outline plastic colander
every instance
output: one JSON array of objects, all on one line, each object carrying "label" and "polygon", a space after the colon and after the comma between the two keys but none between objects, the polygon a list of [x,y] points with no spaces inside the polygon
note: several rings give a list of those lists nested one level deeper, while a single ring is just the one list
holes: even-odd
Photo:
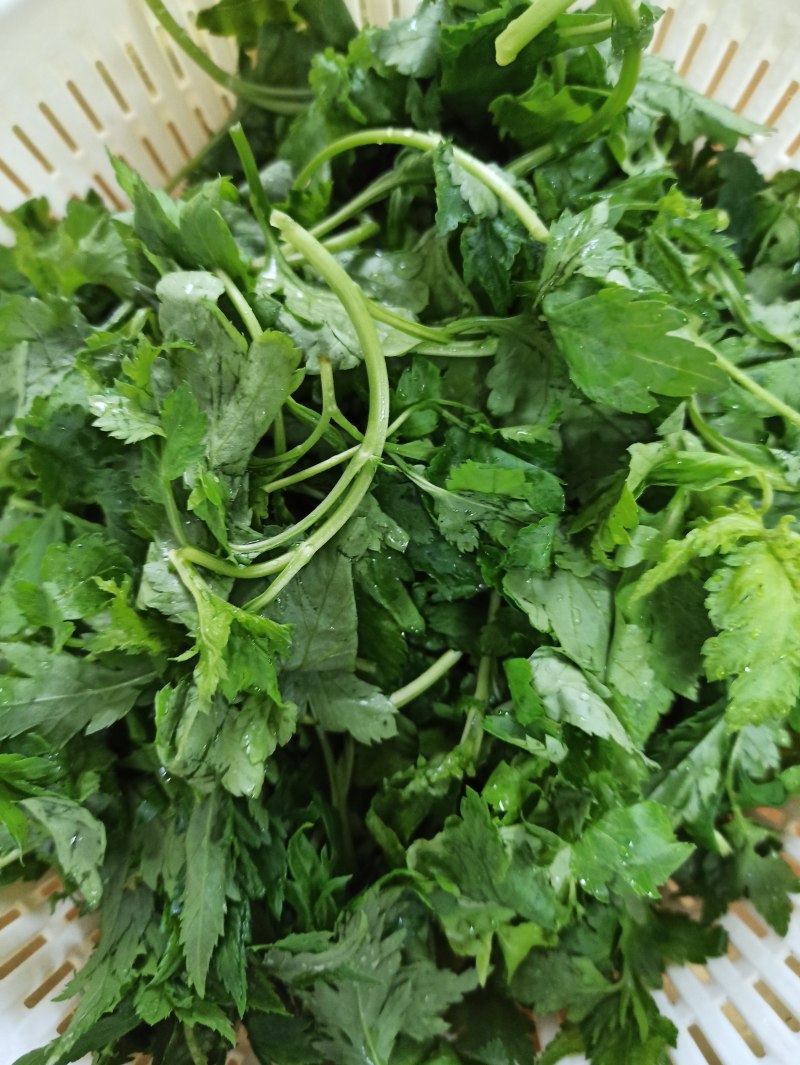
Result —
[{"label": "plastic colander", "polygon": [[[120,155],[152,183],[164,182],[180,170],[226,121],[235,100],[174,47],[141,0],[0,0],[0,210],[10,210],[32,195],[46,195],[57,213],[71,197],[95,188],[113,208],[125,206],[108,162],[107,151]],[[702,965],[670,969],[657,996],[660,1008],[680,1029],[674,1065],[800,1065],[800,897],[786,938],[775,936],[746,902],[736,904],[722,921],[731,937],[727,955]],[[661,0],[665,10],[650,49],[671,60],[695,88],[777,131],[770,138],[758,138],[750,148],[766,174],[796,164],[800,149],[800,0]],[[96,934],[96,922],[81,917],[72,902],[50,903],[61,887],[55,876],[0,890],[0,1065],[9,1065],[21,1054],[48,1041],[69,1022],[71,1003],[54,1001],[75,970],[88,959]],[[195,29],[193,12],[207,0],[168,0],[167,6],[220,66],[234,70],[237,51],[231,42]],[[409,13],[416,0],[347,0],[357,19],[378,24]],[[785,859],[800,870],[800,830],[787,827]],[[553,1037],[557,1022],[539,1023],[542,1043]],[[246,1065],[246,1051],[236,1051],[230,1061]]]}]

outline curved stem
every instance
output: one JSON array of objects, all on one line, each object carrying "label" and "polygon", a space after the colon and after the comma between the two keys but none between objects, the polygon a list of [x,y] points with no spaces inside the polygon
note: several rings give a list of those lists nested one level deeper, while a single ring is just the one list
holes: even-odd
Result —
[{"label": "curved stem", "polygon": [[240,98],[268,110],[287,115],[295,114],[302,110],[311,97],[310,90],[263,86],[252,83],[225,71],[216,64],[205,51],[196,44],[185,28],[178,23],[161,0],[145,0],[149,9],[164,29],[185,54],[213,80]]},{"label": "curved stem", "polygon": [[[319,167],[342,153],[364,146],[375,145],[395,145],[416,148],[422,151],[433,151],[448,144],[447,139],[438,134],[428,134],[413,130],[386,128],[361,131],[341,138],[328,145],[308,162],[296,179],[295,187],[300,188],[307,183]],[[453,155],[458,165],[489,188],[521,222],[533,239],[545,243],[549,238],[549,232],[535,211],[499,169],[493,168],[460,148],[452,147]]]},{"label": "curved stem", "polygon": [[[577,128],[569,138],[566,146],[570,148],[595,138],[624,110],[637,83],[641,67],[641,49],[635,39],[624,51],[618,80],[600,108],[585,122]],[[507,168],[516,175],[524,175],[556,156],[556,149],[549,143],[523,155]],[[631,0],[611,0],[614,16],[617,21],[632,30],[638,27],[638,16]]]},{"label": "curved stem", "polygon": [[716,350],[712,349],[719,365],[734,381],[774,410],[794,426],[800,427],[800,413],[769,391],[758,384],[755,380]]},{"label": "curved stem", "polygon": [[265,238],[266,247],[268,252],[275,253],[276,245],[274,233],[269,223],[269,217],[272,209],[263,187],[255,158],[248,140],[240,123],[237,122],[230,130],[230,136],[240,160],[249,190],[251,207]]},{"label": "curved stem", "polygon": [[263,487],[262,491],[269,493],[285,489],[344,463],[359,450],[359,445],[355,445],[347,451],[332,456],[312,466],[291,475],[273,481]]},{"label": "curved stem", "polygon": [[287,469],[311,450],[323,438],[331,420],[331,413],[335,403],[331,404],[329,396],[333,389],[332,372],[330,360],[320,357],[319,362],[322,384],[322,410],[309,436],[301,443],[279,455],[260,460],[259,468],[274,466],[278,468],[277,472]]},{"label": "curved stem", "polygon": [[272,601],[323,545],[350,520],[371,486],[376,466],[384,448],[389,420],[390,394],[385,356],[363,293],[329,252],[307,231],[287,215],[276,211],[269,221],[281,231],[284,239],[303,254],[314,265],[337,296],[350,317],[362,350],[369,389],[369,409],[363,444],[351,461],[351,468],[360,467],[341,506],[303,543],[294,549],[293,556],[281,574],[266,591],[247,604],[247,609],[255,611]]},{"label": "curved stem", "polygon": [[[480,750],[483,735],[482,722],[488,703],[490,695],[491,669],[494,661],[492,656],[484,655],[480,661],[476,681],[473,704],[467,715],[459,746],[466,747],[474,742],[474,748],[468,751],[472,761],[476,760]],[[499,594],[493,590],[490,597],[486,625],[492,624],[500,607],[501,600]],[[473,742],[473,733],[475,737]]]},{"label": "curved stem", "polygon": [[[244,544],[231,544],[231,549],[239,554],[259,554],[287,544],[296,539],[303,533],[314,526],[339,500],[354,480],[358,472],[372,456],[368,453],[359,454],[361,448],[357,446],[352,455],[349,465],[332,489],[324,497],[318,506],[299,521],[271,537]],[[256,565],[245,569],[257,569]],[[241,575],[248,576],[244,570]]]},{"label": "curved stem", "polygon": [[233,304],[246,327],[252,340],[256,340],[263,335],[264,331],[245,296],[225,271],[218,268],[215,272],[217,277],[222,281],[226,294]]},{"label": "curved stem", "polygon": [[[327,218],[322,220],[310,229],[311,234],[320,238],[368,207],[388,196],[393,190],[404,185],[422,183],[424,179],[422,175],[406,172],[402,169],[398,171],[393,170],[379,177],[353,198]],[[433,181],[432,172],[427,181]]]},{"label": "curved stem", "polygon": [[426,670],[412,681],[397,690],[389,696],[390,701],[399,709],[417,698],[431,687],[449,671],[463,656],[462,652],[449,650],[442,655]]},{"label": "curved stem", "polygon": [[574,0],[533,0],[530,7],[510,23],[498,36],[495,43],[495,53],[497,65],[504,66],[511,64],[522,50],[538,36],[556,17],[564,12]]},{"label": "curved stem", "polygon": [[[365,221],[345,231],[338,235],[322,241],[324,247],[329,251],[334,254],[357,246],[369,240],[380,233],[380,226],[375,221]],[[285,256],[285,261],[291,265],[296,265],[302,261],[302,257],[298,254],[290,254]]]}]

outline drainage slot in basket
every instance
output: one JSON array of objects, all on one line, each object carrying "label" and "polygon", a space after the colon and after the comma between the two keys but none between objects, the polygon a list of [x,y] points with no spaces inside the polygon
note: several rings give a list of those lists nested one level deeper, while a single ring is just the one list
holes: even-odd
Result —
[{"label": "drainage slot in basket", "polygon": [[179,130],[173,121],[167,121],[167,128],[172,136],[182,156],[187,162],[192,159],[192,155],[187,146]]},{"label": "drainage slot in basket", "polygon": [[4,962],[0,967],[0,980],[4,979],[17,969],[35,953],[46,945],[47,941],[43,935],[37,935],[23,947]]},{"label": "drainage slot in basket", "polygon": [[66,84],[68,90],[84,113],[97,132],[104,132],[104,126],[80,90],[74,82],[70,80]]},{"label": "drainage slot in basket", "polygon": [[756,1058],[762,1058],[766,1056],[765,1049],[746,1021],[732,1003],[726,1002],[721,1007],[722,1012],[744,1042]]},{"label": "drainage slot in basket", "polygon": [[1,157],[0,160],[0,173],[4,175],[17,189],[23,196],[28,197],[32,196],[32,191],[28,185],[18,176],[16,172],[9,167]]},{"label": "drainage slot in basket", "polygon": [[125,114],[130,113],[130,106],[121,91],[118,85],[102,61],[97,61],[95,65],[99,74],[121,111]]},{"label": "drainage slot in basket", "polygon": [[671,7],[665,7],[664,14],[658,23],[657,29],[651,47],[651,51],[655,54],[659,54],[661,51],[675,15],[675,10]]},{"label": "drainage slot in basket", "polygon": [[693,973],[700,982],[706,984],[711,983],[711,976],[707,968],[703,964],[690,963],[688,966]]},{"label": "drainage slot in basket", "polygon": [[130,42],[127,42],[124,47],[127,55],[132,65],[150,96],[158,96],[158,90],[134,45]]},{"label": "drainage slot in basket", "polygon": [[71,1022],[75,1012],[73,1009],[60,1021],[56,1028],[57,1035],[63,1035]]},{"label": "drainage slot in basket", "polygon": [[21,912],[18,908],[14,907],[9,910],[0,916],[0,930],[5,928],[21,916]]},{"label": "drainage slot in basket", "polygon": [[800,1021],[790,1008],[785,1005],[784,1003],[763,980],[759,980],[754,984],[754,988],[761,997],[792,1032],[800,1032]]},{"label": "drainage slot in basket", "polygon": [[167,180],[170,175],[169,171],[159,153],[147,136],[141,137],[142,143],[150,158],[163,177]]},{"label": "drainage slot in basket", "polygon": [[73,153],[78,153],[78,146],[75,140],[66,129],[58,118],[46,103],[40,102],[38,106],[41,113],[66,145]]},{"label": "drainage slot in basket", "polygon": [[707,27],[704,23],[700,23],[697,28],[693,36],[688,49],[678,69],[679,74],[683,77],[687,75],[689,71],[707,31]]},{"label": "drainage slot in basket", "polygon": [[41,150],[30,138],[24,130],[20,126],[16,124],[12,126],[12,131],[17,138],[44,169],[49,174],[53,174],[55,170],[54,166]]},{"label": "drainage slot in basket", "polygon": [[787,967],[796,975],[800,978],[800,960],[793,954],[789,954],[784,960]]},{"label": "drainage slot in basket", "polygon": [[62,982],[75,971],[74,965],[69,962],[65,962],[41,983],[35,990],[24,999],[24,1005],[28,1008],[33,1008],[46,997]]},{"label": "drainage slot in basket", "polygon": [[713,74],[705,90],[705,96],[713,97],[718,87],[729,67],[739,47],[739,41],[732,40],[728,44],[722,59]]},{"label": "drainage slot in basket", "polygon": [[703,1057],[711,1065],[723,1065],[723,1064],[712,1048],[701,1028],[696,1023],[689,1026],[688,1031]]},{"label": "drainage slot in basket", "polygon": [[760,938],[765,938],[767,934],[767,928],[755,914],[751,911],[747,905],[742,902],[736,902],[731,905],[730,909],[742,923],[746,925],[754,934]]},{"label": "drainage slot in basket", "polygon": [[761,60],[757,68],[734,107],[735,113],[742,113],[747,105],[769,69],[770,65],[769,60]]},{"label": "drainage slot in basket", "polygon": [[209,138],[213,135],[213,131],[207,119],[205,114],[200,106],[196,106],[194,109],[194,113],[205,137]]},{"label": "drainage slot in basket", "polygon": [[117,210],[123,210],[125,205],[113,188],[104,178],[101,174],[95,172],[92,176],[94,182],[98,190],[101,194],[112,207]]},{"label": "drainage slot in basket", "polygon": [[788,86],[772,111],[767,118],[765,124],[769,127],[774,127],[780,117],[792,101],[800,88],[798,81],[793,80]]},{"label": "drainage slot in basket", "polygon": [[63,890],[63,883],[57,875],[51,875],[43,880],[39,885],[37,889],[37,893],[42,900],[46,900],[52,895],[57,892]]},{"label": "drainage slot in basket", "polygon": [[676,1005],[680,998],[680,994],[674,984],[670,977],[665,974],[662,981],[662,990],[672,1005]]}]

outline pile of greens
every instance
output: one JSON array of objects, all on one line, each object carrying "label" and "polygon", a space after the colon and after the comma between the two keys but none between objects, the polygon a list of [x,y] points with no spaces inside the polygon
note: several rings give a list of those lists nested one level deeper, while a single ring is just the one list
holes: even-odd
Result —
[{"label": "pile of greens", "polygon": [[[200,22],[239,39],[242,66],[236,79],[205,65],[238,94],[237,125],[214,142],[177,201],[116,161],[132,211],[112,215],[96,197],[73,202],[58,223],[38,199],[5,216],[17,243],[0,249],[0,582],[0,865],[5,883],[58,867],[68,891],[100,915],[100,945],[67,990],[81,999],[66,1034],[21,1062],[60,1065],[92,1052],[99,1065],[142,1050],[164,1065],[221,1064],[242,1022],[263,1065],[548,1065],[582,1050],[598,1065],[662,1064],[676,1031],[651,998],[666,966],[724,952],[725,934],[714,923],[730,901],[746,895],[775,929],[786,931],[796,879],[753,811],[800,793],[800,533],[793,522],[800,482],[800,173],[764,179],[736,142],[760,129],[691,91],[663,61],[643,55],[659,12],[645,3],[607,0],[576,14],[562,1],[426,0],[413,18],[357,33],[339,0],[221,0]],[[532,1016],[561,1012],[562,1034],[539,1056]],[[147,1],[172,34],[181,35],[160,2]],[[691,919],[675,902],[687,894],[701,901]]]}]

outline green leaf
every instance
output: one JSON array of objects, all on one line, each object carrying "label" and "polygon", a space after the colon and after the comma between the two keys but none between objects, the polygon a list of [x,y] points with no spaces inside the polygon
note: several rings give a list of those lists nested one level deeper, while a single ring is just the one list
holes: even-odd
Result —
[{"label": "green leaf", "polygon": [[163,475],[169,481],[179,478],[189,469],[201,461],[205,452],[205,439],[208,419],[206,415],[199,410],[196,400],[185,381],[173,392],[166,396],[162,404],[161,427],[165,439],[161,461]]},{"label": "green leaf", "polygon": [[433,0],[422,7],[410,18],[393,20],[388,28],[375,33],[371,43],[375,55],[387,65],[402,74],[422,78],[431,77],[437,69],[439,48],[439,26],[446,13],[446,6],[443,0]]},{"label": "green leaf", "polygon": [[749,137],[768,132],[765,127],[738,114],[716,101],[689,87],[676,72],[672,65],[655,56],[649,55],[643,57],[642,73],[632,98],[632,105],[654,115],[668,114],[676,124],[682,143],[690,143],[702,136],[727,148],[734,148],[740,136]]},{"label": "green leaf", "polygon": [[229,809],[219,791],[215,790],[198,800],[192,811],[186,833],[186,877],[180,926],[180,939],[184,949],[189,980],[202,997],[205,993],[207,975],[213,951],[223,931],[227,906],[225,890],[229,863]]},{"label": "green leaf", "polygon": [[585,733],[604,739],[610,739],[628,752],[635,749],[622,724],[606,700],[609,694],[600,683],[590,681],[588,677],[556,652],[548,648],[541,648],[534,653],[530,660],[534,686],[552,719],[569,725]]},{"label": "green leaf", "polygon": [[89,906],[95,908],[100,902],[103,889],[99,870],[102,865],[106,847],[106,834],[104,826],[86,809],[68,799],[46,796],[26,798],[22,804],[29,814],[41,823],[53,840],[59,865],[67,878],[77,886]]},{"label": "green leaf", "polygon": [[630,807],[610,811],[588,829],[572,849],[572,871],[582,888],[602,901],[608,903],[611,892],[626,893],[658,898],[658,889],[681,864],[688,859],[694,849],[691,845],[677,842],[668,816],[664,808],[654,802],[643,802]]},{"label": "green leaf", "polygon": [[310,708],[315,718],[325,730],[337,732],[348,732],[359,742],[365,744],[379,743],[397,734],[397,711],[389,699],[376,687],[351,674],[327,672],[295,675],[286,690],[297,702]]},{"label": "green leaf", "polygon": [[124,663],[104,664],[63,651],[53,655],[43,648],[24,644],[0,644],[0,654],[16,672],[0,676],[0,736],[6,739],[30,731],[39,733],[55,743],[63,743],[84,730],[91,733],[104,729],[126,715],[155,676],[148,662],[137,658]]},{"label": "green leaf", "polygon": [[726,715],[729,726],[736,729],[770,720],[786,719],[793,708],[800,693],[800,655],[797,644],[800,628],[800,538],[786,530],[782,537],[779,532],[769,544],[756,542],[744,545],[725,557],[724,565],[707,581],[709,614],[719,633],[702,645],[709,679],[729,681],[729,697]]},{"label": "green leaf", "polygon": [[714,356],[708,349],[693,340],[686,330],[688,320],[682,312],[662,299],[641,297],[627,288],[604,288],[594,295],[573,299],[565,293],[553,293],[545,298],[544,309],[554,335],[568,364],[574,383],[592,399],[622,411],[647,412],[657,407],[656,395],[679,397],[718,389],[724,382],[724,376],[716,366]]},{"label": "green leaf", "polygon": [[160,280],[156,290],[161,303],[158,317],[167,338],[188,342],[191,350],[175,353],[174,358],[179,375],[187,384],[200,408],[208,416],[207,453],[210,464],[234,472],[241,471],[288,396],[301,353],[284,334],[267,331],[249,345],[215,304],[224,289],[213,275],[196,272],[168,274]]}]

